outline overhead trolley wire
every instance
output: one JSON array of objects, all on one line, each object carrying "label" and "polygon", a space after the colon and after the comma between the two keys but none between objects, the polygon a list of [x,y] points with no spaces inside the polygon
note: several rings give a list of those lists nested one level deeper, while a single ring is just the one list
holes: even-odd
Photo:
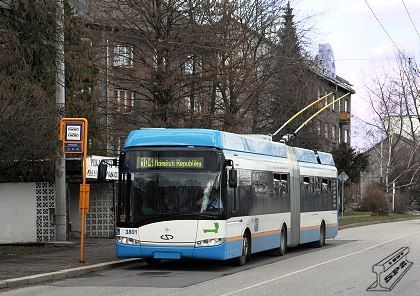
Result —
[{"label": "overhead trolley wire", "polygon": [[401,0],[405,9],[410,20],[416,33],[420,40],[420,35],[413,21],[411,16],[405,3],[404,0]]},{"label": "overhead trolley wire", "polygon": [[397,45],[391,37],[390,35],[382,24],[379,19],[376,15],[375,13],[367,1],[368,0],[365,0],[365,2],[368,7],[374,16],[377,21],[380,25],[388,37],[401,55],[403,58],[404,56],[404,55]]}]

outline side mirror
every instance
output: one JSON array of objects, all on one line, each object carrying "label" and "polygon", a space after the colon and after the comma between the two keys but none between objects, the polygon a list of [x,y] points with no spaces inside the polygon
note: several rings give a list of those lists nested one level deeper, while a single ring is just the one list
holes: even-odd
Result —
[{"label": "side mirror", "polygon": [[106,181],[107,169],[107,163],[101,160],[98,166],[98,171],[97,180],[101,182],[102,182]]},{"label": "side mirror", "polygon": [[237,175],[237,170],[232,167],[233,168],[229,170],[229,187],[232,188],[236,188],[238,184]]},{"label": "side mirror", "polygon": [[224,163],[225,167],[230,166],[234,167],[233,166],[233,160],[229,159],[226,159],[225,161],[225,165]]}]

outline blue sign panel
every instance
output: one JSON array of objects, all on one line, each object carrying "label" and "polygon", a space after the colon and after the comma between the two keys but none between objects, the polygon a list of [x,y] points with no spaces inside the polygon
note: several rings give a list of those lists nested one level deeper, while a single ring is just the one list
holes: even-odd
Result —
[{"label": "blue sign panel", "polygon": [[71,152],[75,153],[76,152],[82,152],[82,143],[65,143],[64,146],[64,152],[66,153]]}]

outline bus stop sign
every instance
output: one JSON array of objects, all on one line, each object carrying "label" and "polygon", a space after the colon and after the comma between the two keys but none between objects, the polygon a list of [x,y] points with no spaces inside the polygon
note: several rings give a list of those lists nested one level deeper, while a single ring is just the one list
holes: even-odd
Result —
[{"label": "bus stop sign", "polygon": [[63,152],[67,154],[68,153],[79,153],[83,154],[86,148],[87,128],[87,123],[86,119],[73,118],[64,118],[61,122],[60,133],[60,137],[62,141],[63,145]]}]

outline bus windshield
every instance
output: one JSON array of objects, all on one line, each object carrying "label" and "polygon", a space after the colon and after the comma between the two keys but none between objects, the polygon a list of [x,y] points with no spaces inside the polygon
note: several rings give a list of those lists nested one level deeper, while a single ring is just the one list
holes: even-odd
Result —
[{"label": "bus windshield", "polygon": [[216,151],[182,151],[176,150],[158,151],[127,151],[125,161],[126,167],[121,179],[118,203],[119,214],[118,219],[119,224],[141,225],[153,220],[163,220],[183,217],[188,218],[196,218],[203,217],[208,219],[214,217],[220,217],[224,212],[223,202],[221,196],[221,153]]}]

